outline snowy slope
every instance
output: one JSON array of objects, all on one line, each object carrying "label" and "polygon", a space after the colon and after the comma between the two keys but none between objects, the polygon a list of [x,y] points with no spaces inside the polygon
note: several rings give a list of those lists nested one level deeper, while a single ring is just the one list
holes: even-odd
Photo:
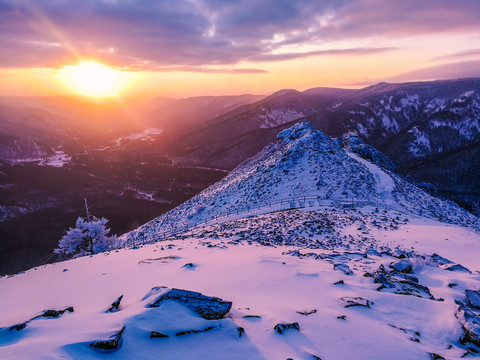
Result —
[{"label": "snowy slope", "polygon": [[[128,234],[123,238],[155,243],[126,248],[45,266],[0,279],[0,359],[158,359],[296,359],[315,360],[371,359],[414,360],[475,358],[480,352],[480,237],[478,219],[450,203],[434,198],[391,172],[340,147],[340,143],[315,130],[308,123],[301,123],[279,134],[279,140],[239,167],[223,180],[174,210]],[[162,241],[162,233],[179,225],[190,225],[189,229]],[[237,215],[233,210],[268,203],[278,203]],[[215,217],[229,212],[231,217]]]},{"label": "snowy slope", "polygon": [[[160,357],[168,359],[326,359],[330,360],[353,359],[430,360],[435,353],[447,359],[474,358],[480,349],[472,343],[461,344],[460,339],[464,337],[458,301],[467,305],[466,290],[480,290],[480,235],[466,228],[402,214],[391,210],[384,211],[369,207],[358,210],[329,208],[316,211],[289,210],[221,224],[201,227],[184,236],[183,240],[169,240],[135,249],[125,249],[36,268],[15,276],[0,278],[0,359],[156,359]],[[159,307],[149,307],[160,290],[150,290],[160,286],[190,290],[232,302],[231,309],[223,319],[207,320],[180,301],[164,300]],[[118,346],[112,353],[103,353],[89,345],[117,334],[124,327]],[[62,310],[73,307],[57,317],[41,317],[31,320],[20,331],[18,326],[48,310]],[[401,260],[411,266],[409,274],[397,272],[392,267]],[[278,324],[296,324],[299,330],[293,325],[280,334],[273,328]],[[105,312],[122,295],[117,312]],[[151,337],[153,331],[169,337]],[[394,286],[383,288],[379,280]]]},{"label": "snowy slope", "polygon": [[301,122],[281,132],[276,143],[269,145],[261,152],[238,167],[219,183],[213,185],[180,206],[124,236],[130,242],[153,241],[164,233],[177,232],[179,228],[195,226],[201,222],[213,220],[217,217],[262,206],[292,198],[310,196],[317,201],[343,205],[353,203],[364,205],[368,204],[422,215],[478,228],[479,219],[452,203],[435,198],[389,171],[346,151],[339,146],[340,141],[335,141],[305,122]]}]

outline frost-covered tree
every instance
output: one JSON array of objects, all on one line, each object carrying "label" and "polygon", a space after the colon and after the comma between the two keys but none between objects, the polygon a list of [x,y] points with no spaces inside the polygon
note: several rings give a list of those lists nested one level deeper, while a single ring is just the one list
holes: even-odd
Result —
[{"label": "frost-covered tree", "polygon": [[70,228],[64,236],[60,240],[58,246],[53,252],[74,257],[97,253],[111,249],[115,247],[118,241],[116,236],[108,236],[111,230],[106,227],[108,220],[104,218],[99,219],[93,216],[88,216],[87,219],[80,217],[77,219],[75,228]]}]

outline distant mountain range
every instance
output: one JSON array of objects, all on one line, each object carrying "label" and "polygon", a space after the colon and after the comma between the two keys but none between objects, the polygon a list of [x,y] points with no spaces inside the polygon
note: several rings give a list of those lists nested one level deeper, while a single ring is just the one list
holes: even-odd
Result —
[{"label": "distant mountain range", "polygon": [[382,83],[359,90],[316,88],[300,92],[293,90],[282,90],[262,100],[216,118],[202,128],[182,134],[182,143],[179,152],[184,159],[206,165],[231,169],[247,158],[253,155],[274,140],[277,132],[301,120],[306,120],[328,135],[336,137],[354,130],[370,145],[379,149],[392,159],[398,171],[405,175],[410,175],[419,181],[433,183],[441,194],[460,202],[480,199],[480,78],[456,80],[395,84]]}]

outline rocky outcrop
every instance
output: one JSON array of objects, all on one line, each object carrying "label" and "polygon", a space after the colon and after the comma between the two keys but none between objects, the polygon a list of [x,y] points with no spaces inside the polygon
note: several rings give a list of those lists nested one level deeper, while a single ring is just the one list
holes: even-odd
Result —
[{"label": "rocky outcrop", "polygon": [[395,294],[408,295],[434,300],[435,299],[430,292],[429,288],[420,284],[418,278],[405,272],[411,269],[408,265],[408,260],[399,266],[399,262],[395,263],[399,269],[403,269],[404,272],[397,271],[394,267],[392,271],[387,271],[382,264],[379,268],[373,275],[375,283],[382,284],[376,289],[379,291],[387,291]]},{"label": "rocky outcrop", "polygon": [[470,343],[480,347],[480,317],[478,312],[470,306],[458,300],[454,302],[459,306],[457,312],[455,314],[461,325],[464,333],[460,341],[463,345],[464,344]]},{"label": "rocky outcrop", "polygon": [[371,305],[375,304],[372,301],[365,299],[361,297],[344,297],[340,298],[340,300],[343,304],[345,308],[358,306],[363,307],[371,308]]},{"label": "rocky outcrop", "polygon": [[108,312],[115,312],[119,311],[119,307],[122,299],[123,299],[123,295],[121,295],[112,303],[110,307],[107,311]]},{"label": "rocky outcrop", "polygon": [[121,347],[122,343],[122,335],[125,329],[124,325],[120,330],[115,332],[105,340],[96,340],[89,344],[92,347],[96,350],[101,351],[109,352],[118,350]]},{"label": "rocky outcrop", "polygon": [[46,310],[41,314],[32,318],[31,319],[19,324],[14,325],[10,327],[10,330],[15,330],[19,331],[24,329],[27,325],[27,324],[36,319],[44,317],[45,318],[56,318],[65,313],[66,312],[70,312],[70,313],[74,312],[74,308],[72,307],[67,307],[61,310],[50,309]]},{"label": "rocky outcrop", "polygon": [[162,301],[171,300],[182,303],[182,304],[198,313],[201,317],[207,320],[215,320],[222,319],[231,310],[232,302],[223,300],[219,298],[204,295],[198,292],[173,288],[161,287],[152,288],[153,293],[157,293],[160,294],[155,301],[149,304],[148,307],[159,307]]},{"label": "rocky outcrop", "polygon": [[278,333],[281,334],[287,330],[289,329],[293,329],[299,331],[300,331],[300,327],[297,321],[293,323],[279,323],[274,326],[274,330]]}]

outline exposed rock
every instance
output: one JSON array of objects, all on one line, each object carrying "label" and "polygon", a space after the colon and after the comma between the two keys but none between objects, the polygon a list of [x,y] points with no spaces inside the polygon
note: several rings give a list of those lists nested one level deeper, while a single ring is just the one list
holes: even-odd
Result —
[{"label": "exposed rock", "polygon": [[151,338],[168,338],[169,336],[160,332],[154,331],[152,331],[150,337]]},{"label": "exposed rock", "polygon": [[193,270],[198,266],[192,263],[186,263],[186,264],[182,266],[182,268],[186,268],[192,270]]},{"label": "exposed rock", "polygon": [[74,308],[72,307],[68,307],[62,310],[56,310],[52,309],[46,310],[40,315],[34,317],[22,323],[14,325],[9,328],[11,330],[15,330],[19,331],[24,329],[27,325],[30,322],[36,319],[43,317],[51,318],[55,318],[61,315],[67,311],[70,312],[74,312]]},{"label": "exposed rock", "polygon": [[343,280],[340,280],[336,282],[332,285],[344,285],[345,284]]},{"label": "exposed rock", "polygon": [[26,321],[26,322],[14,325],[9,328],[11,330],[15,330],[19,331],[24,329],[30,320],[28,321]]},{"label": "exposed rock", "polygon": [[364,143],[361,137],[355,132],[350,132],[345,134],[340,138],[338,140],[340,145],[353,152],[359,155],[363,158],[370,161],[375,164],[385,169],[390,170],[394,170],[394,165],[392,161],[386,156],[374,148]]},{"label": "exposed rock", "polygon": [[90,342],[90,346],[94,348],[96,350],[102,351],[106,351],[108,352],[117,350],[121,347],[122,343],[122,339],[121,338],[123,333],[125,329],[124,325],[120,330],[112,334],[108,339],[104,340],[97,340],[91,343]]},{"label": "exposed rock", "polygon": [[206,332],[211,330],[215,328],[215,326],[210,326],[206,328],[201,330],[191,330],[183,331],[176,333],[176,336],[181,336],[196,333]]},{"label": "exposed rock", "polygon": [[432,262],[438,265],[442,265],[453,264],[453,262],[435,253],[430,256],[431,263]]},{"label": "exposed rock", "polygon": [[406,259],[402,259],[389,265],[394,269],[402,273],[410,273],[413,271],[413,267],[411,261]]},{"label": "exposed rock", "polygon": [[246,319],[250,318],[254,318],[259,319],[262,317],[258,315],[246,315],[244,316],[242,317],[244,318],[248,318]]},{"label": "exposed rock", "polygon": [[455,315],[460,322],[461,325],[464,332],[464,336],[460,340],[461,344],[470,343],[480,347],[480,316],[473,311],[469,306],[459,301],[454,301],[459,307]]},{"label": "exposed rock", "polygon": [[444,267],[445,270],[459,272],[470,273],[471,275],[471,271],[465,267],[460,264],[457,264],[453,265]]},{"label": "exposed rock", "polygon": [[408,295],[434,300],[435,299],[428,288],[428,287],[419,284],[419,280],[415,276],[395,271],[391,272],[385,269],[383,265],[380,265],[379,269],[374,274],[374,282],[382,285],[377,289],[378,291],[387,290],[395,294]]},{"label": "exposed rock", "polygon": [[480,293],[479,291],[471,290],[465,290],[467,301],[468,299],[468,306],[469,306],[475,309],[480,309]]},{"label": "exposed rock", "polygon": [[245,332],[244,328],[242,327],[238,327],[237,330],[239,334],[239,337],[243,337],[242,336]]},{"label": "exposed rock", "polygon": [[432,360],[447,360],[444,357],[435,353],[430,353],[431,359]]},{"label": "exposed rock", "polygon": [[349,267],[345,264],[334,264],[334,269],[337,270],[341,271],[346,275],[353,275],[353,273]]},{"label": "exposed rock", "polygon": [[373,305],[373,301],[367,300],[361,297],[343,297],[339,299],[344,303],[344,307],[346,308],[350,307],[359,306],[370,308],[370,305]]},{"label": "exposed rock", "polygon": [[109,312],[115,312],[119,311],[119,307],[120,303],[123,298],[123,295],[121,295],[112,303],[110,308],[106,311]]},{"label": "exposed rock", "polygon": [[196,312],[205,319],[210,320],[222,319],[231,310],[232,302],[223,300],[219,298],[215,297],[206,296],[198,292],[191,291],[173,288],[161,287],[151,289],[156,293],[162,294],[152,303],[147,306],[152,307],[159,307],[161,302],[165,300],[173,300],[181,303]]},{"label": "exposed rock", "polygon": [[346,315],[341,315],[336,317],[338,318],[336,319],[345,320],[346,320],[347,315],[346,317]]},{"label": "exposed rock", "polygon": [[36,317],[32,318],[32,320],[41,317],[51,317],[55,318],[61,315],[67,311],[70,312],[74,312],[74,308],[72,307],[68,307],[62,310],[57,310],[51,309],[44,311],[44,313]]},{"label": "exposed rock", "polygon": [[274,326],[274,329],[277,333],[282,334],[285,330],[292,329],[299,331],[300,331],[300,328],[298,322],[293,322],[295,323],[279,323]]},{"label": "exposed rock", "polygon": [[313,310],[297,311],[298,314],[305,315],[305,316],[313,314],[317,312],[317,310],[315,309],[311,309]]}]

